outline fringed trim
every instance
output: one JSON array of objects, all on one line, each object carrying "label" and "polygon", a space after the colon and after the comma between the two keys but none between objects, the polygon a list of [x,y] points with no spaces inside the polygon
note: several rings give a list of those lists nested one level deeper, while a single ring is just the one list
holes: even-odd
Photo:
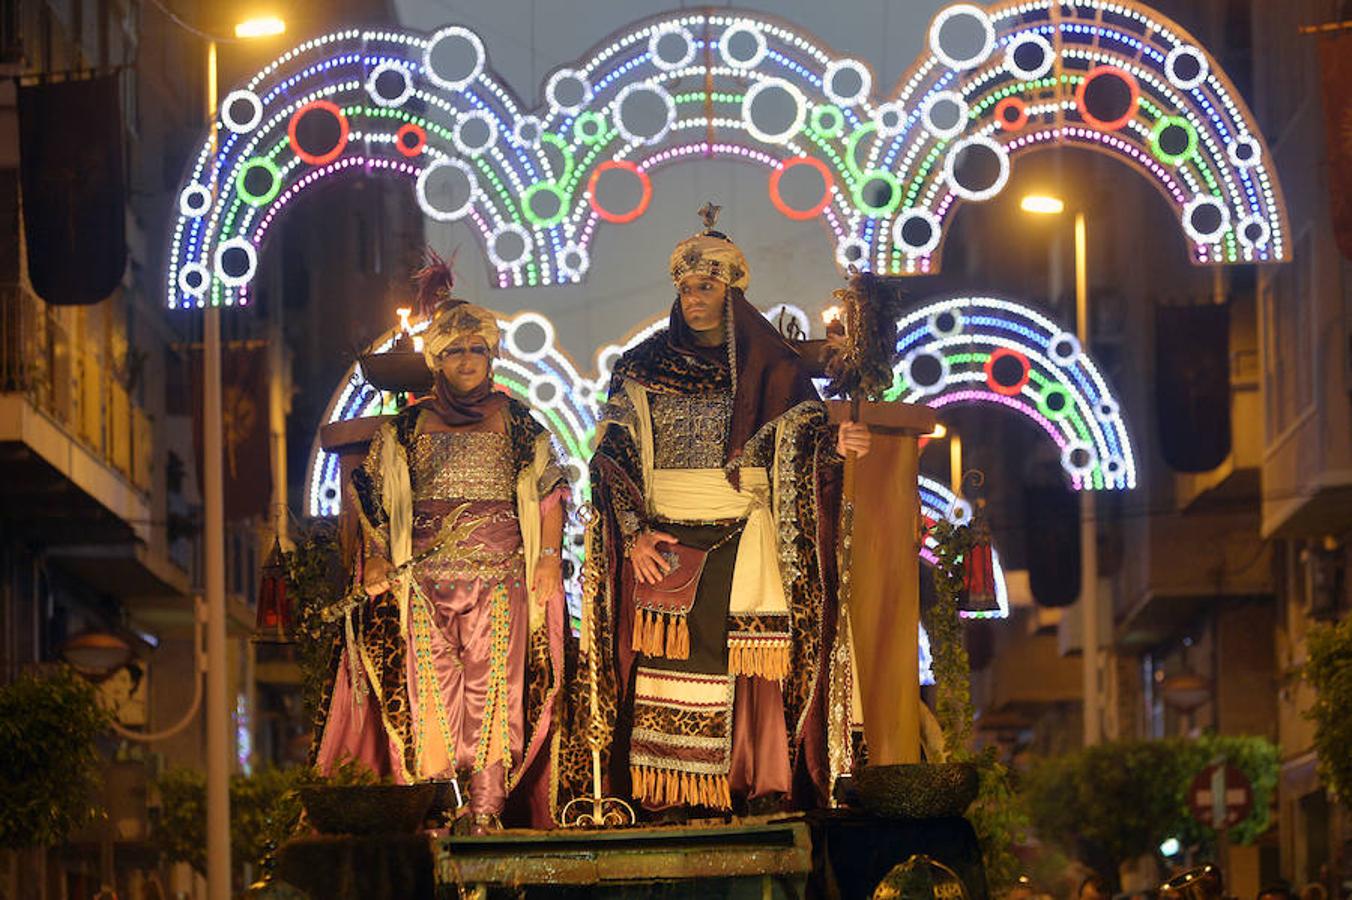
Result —
[{"label": "fringed trim", "polygon": [[635,652],[654,658],[688,659],[690,650],[690,640],[687,619],[684,614],[666,613],[643,609],[639,609],[635,620],[631,648]]},{"label": "fringed trim", "polygon": [[729,781],[726,775],[697,774],[642,766],[630,766],[634,797],[650,806],[661,807],[678,805],[701,806],[717,809],[731,809]]},{"label": "fringed trim", "polygon": [[752,676],[777,681],[786,679],[790,670],[790,642],[786,640],[771,640],[731,637],[729,641],[729,655],[728,670],[731,675]]}]

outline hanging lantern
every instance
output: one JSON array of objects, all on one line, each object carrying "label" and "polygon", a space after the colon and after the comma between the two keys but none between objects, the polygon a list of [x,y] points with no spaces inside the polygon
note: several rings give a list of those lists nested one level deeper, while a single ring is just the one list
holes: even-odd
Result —
[{"label": "hanging lantern", "polygon": [[293,641],[291,633],[293,622],[291,603],[287,590],[286,569],[279,540],[275,538],[274,545],[261,572],[254,637],[254,641],[276,643],[289,643]]},{"label": "hanging lantern", "polygon": [[969,526],[971,543],[964,553],[964,589],[959,598],[959,610],[968,613],[986,613],[999,611],[997,596],[990,529],[984,515],[984,501],[978,501],[974,518]]}]

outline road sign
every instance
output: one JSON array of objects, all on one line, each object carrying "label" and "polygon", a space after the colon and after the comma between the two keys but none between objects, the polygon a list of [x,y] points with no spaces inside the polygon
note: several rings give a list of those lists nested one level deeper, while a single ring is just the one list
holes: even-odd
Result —
[{"label": "road sign", "polygon": [[1200,771],[1189,787],[1188,802],[1191,813],[1201,823],[1220,830],[1229,829],[1249,816],[1253,807],[1253,792],[1250,782],[1242,772],[1232,765],[1221,763],[1213,763]]}]

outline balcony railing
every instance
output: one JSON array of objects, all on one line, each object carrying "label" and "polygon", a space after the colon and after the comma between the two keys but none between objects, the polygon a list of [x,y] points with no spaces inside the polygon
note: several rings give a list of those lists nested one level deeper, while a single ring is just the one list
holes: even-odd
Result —
[{"label": "balcony railing", "polygon": [[134,402],[101,349],[90,347],[73,338],[63,319],[70,314],[54,309],[15,284],[0,286],[0,393],[20,393],[79,442],[145,493],[150,489],[154,447],[152,423],[143,409]]}]

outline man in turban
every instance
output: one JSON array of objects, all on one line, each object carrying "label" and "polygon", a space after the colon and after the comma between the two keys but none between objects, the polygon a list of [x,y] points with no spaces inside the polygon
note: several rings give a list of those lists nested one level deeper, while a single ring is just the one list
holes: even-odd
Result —
[{"label": "man in turban", "polygon": [[548,787],[555,703],[562,676],[566,623],[560,554],[567,483],[547,433],[524,405],[494,389],[492,365],[500,344],[497,317],[491,311],[450,297],[450,270],[443,263],[421,276],[444,281],[443,295],[423,336],[423,356],[435,375],[433,393],[380,426],[362,466],[354,471],[346,498],[359,519],[363,541],[356,576],[370,600],[349,614],[317,743],[317,764],[327,771],[349,756],[402,783],[432,779],[468,778],[469,793],[466,829],[479,834],[498,828],[511,790],[519,794],[534,826],[552,824]]},{"label": "man in turban", "polygon": [[679,244],[670,257],[670,275],[678,293],[666,328],[624,354],[614,368],[591,468],[593,514],[588,525],[581,677],[597,684],[599,714],[580,709],[565,755],[565,793],[589,795],[587,751],[599,748],[606,757],[611,792],[630,795],[650,811],[725,810],[825,803],[849,752],[849,655],[836,630],[835,526],[844,453],[869,451],[868,430],[855,422],[834,429],[797,353],[744,297],[750,271],[741,249],[712,226],[716,208],[705,207],[706,229]]}]

